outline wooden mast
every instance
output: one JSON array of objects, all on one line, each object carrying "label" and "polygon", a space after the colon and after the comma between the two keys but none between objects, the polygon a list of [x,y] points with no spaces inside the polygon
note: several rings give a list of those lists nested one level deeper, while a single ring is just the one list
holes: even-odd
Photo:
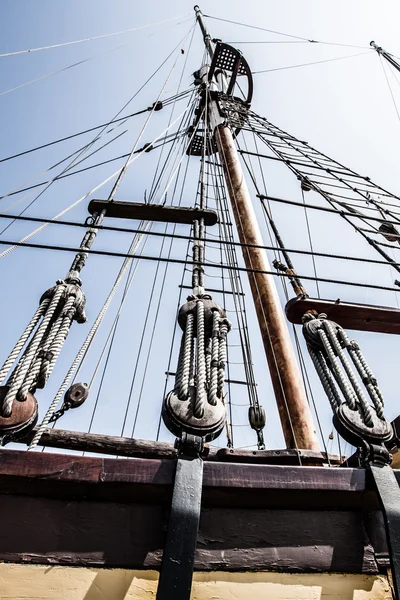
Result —
[{"label": "wooden mast", "polygon": [[[278,408],[286,444],[288,448],[320,450],[311,413],[307,400],[298,365],[295,357],[282,307],[280,303],[273,276],[266,273],[271,270],[265,249],[241,246],[246,267],[263,273],[248,273],[252,293]],[[249,192],[239,160],[232,133],[228,125],[223,123],[215,126],[215,140],[226,181],[240,242],[244,244],[263,246],[263,241]],[[212,61],[214,51],[214,45],[205,27],[200,9],[195,5],[196,16],[203,34],[205,44]]]}]

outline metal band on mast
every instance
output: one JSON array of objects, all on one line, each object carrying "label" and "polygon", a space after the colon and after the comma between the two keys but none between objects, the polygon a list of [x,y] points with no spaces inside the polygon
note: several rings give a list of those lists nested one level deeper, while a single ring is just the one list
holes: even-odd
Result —
[{"label": "metal band on mast", "polygon": [[[319,446],[311,414],[283,312],[272,276],[262,273],[249,273],[249,279],[278,408],[287,447],[314,450],[318,450]],[[214,140],[224,172],[240,241],[243,244],[262,246],[263,241],[234,141],[234,137],[230,128],[221,116],[218,106],[218,95],[211,91],[210,110],[210,119],[214,134]],[[242,249],[246,268],[267,271],[271,270],[265,250],[247,246]],[[215,46],[205,25],[199,7],[195,6],[196,17],[204,37],[204,42],[211,60],[211,64],[215,63]],[[218,82],[213,74],[209,84],[214,91],[218,85],[221,95],[233,90],[232,79],[226,91],[224,84],[224,77],[218,77]],[[237,66],[236,73],[241,73]],[[204,82],[207,75],[203,75]]]}]

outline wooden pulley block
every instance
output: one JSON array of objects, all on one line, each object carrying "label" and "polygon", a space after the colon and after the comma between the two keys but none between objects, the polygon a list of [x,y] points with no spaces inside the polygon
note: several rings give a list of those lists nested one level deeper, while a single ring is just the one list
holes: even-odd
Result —
[{"label": "wooden pulley block", "polygon": [[196,393],[195,389],[192,385],[189,390],[189,396],[187,400],[181,400],[173,390],[167,396],[164,401],[162,414],[165,425],[170,431],[178,437],[181,437],[184,432],[196,436],[202,437],[206,443],[211,441],[219,436],[225,425],[226,417],[225,406],[219,398],[215,406],[205,402],[204,413],[201,418],[196,418],[193,413]]},{"label": "wooden pulley block", "polygon": [[64,399],[64,403],[68,405],[70,409],[71,408],[76,408],[80,406],[84,403],[88,396],[89,392],[89,387],[87,383],[75,383],[69,388],[65,394]]},{"label": "wooden pulley block", "polygon": [[[0,442],[2,446],[9,442],[23,437],[36,423],[38,415],[38,405],[34,396],[30,393],[28,393],[26,400],[22,402],[14,400],[10,417],[0,417]],[[9,386],[0,386],[0,402],[4,399],[9,390]]]},{"label": "wooden pulley block", "polygon": [[374,407],[370,407],[372,419],[372,425],[367,425],[361,416],[359,410],[352,410],[346,403],[342,403],[336,410],[333,417],[333,422],[336,429],[341,436],[350,444],[356,447],[360,447],[366,442],[369,444],[382,444],[390,442],[394,436],[393,429],[390,422],[385,419],[379,418]]},{"label": "wooden pulley block", "polygon": [[379,230],[388,242],[399,242],[400,238],[399,237],[399,233],[395,226],[391,223],[389,223],[385,222],[380,225]]}]

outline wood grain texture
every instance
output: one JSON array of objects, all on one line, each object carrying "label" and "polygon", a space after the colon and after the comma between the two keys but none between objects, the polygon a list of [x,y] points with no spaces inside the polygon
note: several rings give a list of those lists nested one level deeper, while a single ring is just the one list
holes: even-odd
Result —
[{"label": "wood grain texture", "polygon": [[376,332],[394,334],[400,334],[400,310],[395,308],[342,302],[341,300],[326,300],[298,297],[288,301],[285,308],[286,315],[290,323],[301,324],[303,315],[309,310],[313,310],[319,313],[326,313],[329,319],[338,323],[345,329]]},{"label": "wood grain texture", "polygon": [[[93,433],[80,432],[68,430],[47,428],[42,434],[40,444],[47,447],[71,450],[139,458],[162,459],[177,459],[177,451],[173,445],[163,442],[159,442]],[[215,449],[206,447],[205,460],[266,464],[299,465],[315,465],[327,463],[328,459],[326,453],[307,450],[284,449],[256,451],[228,448]],[[29,444],[35,435],[37,430],[35,427],[20,443]],[[340,456],[331,454],[328,460],[334,464],[340,464]]]},{"label": "wood grain texture", "polygon": [[275,396],[287,448],[301,448],[317,451],[321,450],[319,444],[301,376],[292,345],[285,317],[281,305],[273,276],[268,274],[271,270],[266,251],[262,248],[263,241],[250,195],[241,166],[231,130],[227,125],[220,125],[215,130],[215,139],[221,164],[223,168],[238,234],[241,243],[244,262],[248,269],[257,271],[248,273],[249,281]]},{"label": "wood grain texture", "polygon": [[[160,568],[168,511],[161,506],[85,501],[65,501],[55,499],[0,495],[0,511],[8,517],[3,520],[0,536],[0,560],[13,562],[136,568]],[[350,511],[314,511],[204,508],[202,512],[195,563],[197,570],[273,570],[289,572],[316,572],[333,571],[357,573],[378,573],[373,549],[364,530],[361,514]]]},{"label": "wood grain texture", "polygon": [[[166,460],[134,459],[130,460],[8,450],[2,449],[0,464],[0,488],[3,493],[69,498],[90,498],[120,502],[170,503],[176,461]],[[366,483],[365,473],[363,469],[258,465],[206,461],[204,465],[203,504],[210,506],[240,506],[272,508],[294,508],[359,509],[362,505],[370,510],[379,508],[375,493]]]},{"label": "wood grain texture", "polygon": [[[206,570],[222,569],[230,571],[266,569],[288,571],[332,571],[376,573],[379,567],[370,539],[372,539],[382,568],[386,549],[381,521],[374,514],[369,520],[364,517],[379,508],[374,491],[370,488],[363,469],[253,465],[209,461],[204,463],[204,481],[202,511],[195,568]],[[141,568],[159,568],[163,548],[176,462],[172,460],[117,459],[7,450],[1,450],[0,471],[0,513],[3,517],[0,532],[0,561]]]}]

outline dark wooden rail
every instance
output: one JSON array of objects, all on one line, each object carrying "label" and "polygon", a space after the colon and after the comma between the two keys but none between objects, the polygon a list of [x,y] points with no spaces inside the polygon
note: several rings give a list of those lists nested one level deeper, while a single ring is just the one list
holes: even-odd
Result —
[{"label": "dark wooden rail", "polygon": [[[123,457],[157,459],[177,459],[177,452],[173,445],[168,443],[81,432],[48,428],[43,433],[40,444],[49,447],[70,450],[98,453]],[[206,460],[226,462],[264,464],[301,465],[321,465],[328,462],[326,453],[305,450],[285,449],[256,451],[248,450],[223,448],[219,449],[213,448],[207,448]],[[329,455],[329,463],[336,464],[341,463],[339,455]],[[21,443],[29,443],[35,434],[35,428]]]}]

